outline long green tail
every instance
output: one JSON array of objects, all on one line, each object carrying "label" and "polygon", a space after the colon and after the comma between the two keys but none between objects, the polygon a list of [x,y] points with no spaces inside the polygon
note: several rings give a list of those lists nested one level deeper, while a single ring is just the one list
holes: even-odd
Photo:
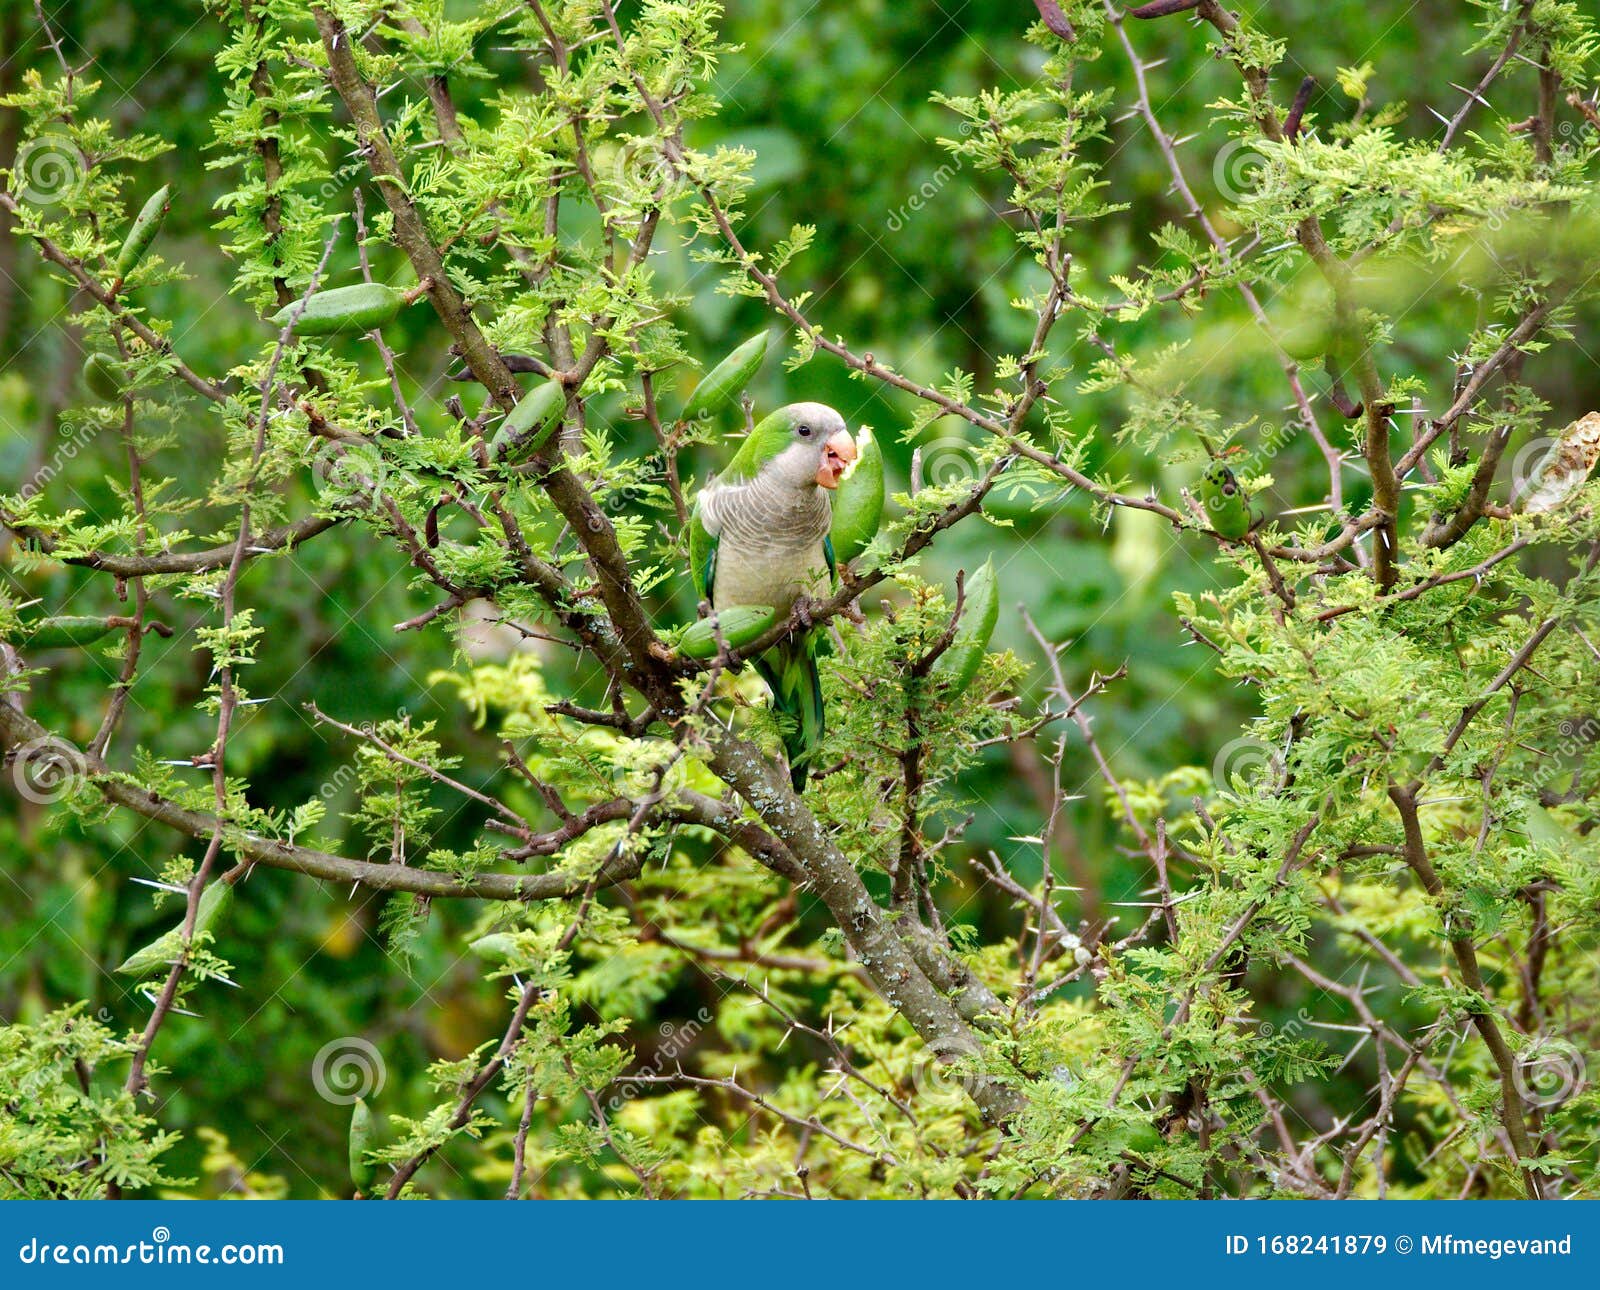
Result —
[{"label": "long green tail", "polygon": [[813,637],[809,634],[798,640],[785,641],[754,662],[773,695],[773,709],[779,716],[783,743],[790,767],[791,781],[796,792],[802,791],[806,783],[811,762],[822,742],[825,725],[823,700]]}]

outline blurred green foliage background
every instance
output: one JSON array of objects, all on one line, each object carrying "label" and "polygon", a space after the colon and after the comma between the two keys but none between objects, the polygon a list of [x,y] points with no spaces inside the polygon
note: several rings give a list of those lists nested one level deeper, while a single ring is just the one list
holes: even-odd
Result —
[{"label": "blurred green foliage background", "polygon": [[[743,47],[717,71],[723,115],[690,134],[693,147],[743,143],[758,154],[748,242],[768,246],[799,221],[817,225],[815,244],[786,277],[812,293],[810,316],[920,382],[1026,349],[1032,320],[1008,304],[1040,276],[1008,224],[1005,185],[956,166],[936,142],[956,121],[929,97],[1013,86],[1036,71],[1044,54],[1020,39],[1036,12],[1026,0],[731,0],[725,33]],[[172,1165],[224,1191],[258,1170],[305,1197],[342,1172],[347,1112],[314,1096],[308,1072],[329,1037],[363,1034],[386,1055],[386,1106],[416,1113],[430,1103],[420,1072],[500,1033],[504,1006],[459,952],[470,910],[438,906],[410,962],[389,955],[374,932],[378,902],[286,873],[259,871],[239,907],[227,953],[247,989],[204,991],[202,1018],[174,1017],[161,1037],[160,1122],[187,1133]],[[1006,595],[997,641],[1039,663],[1013,606],[1024,601],[1050,639],[1067,641],[1070,682],[1129,664],[1129,677],[1094,705],[1097,736],[1129,782],[1203,765],[1252,713],[1249,693],[1216,682],[1207,651],[1188,648],[1171,607],[1174,589],[1203,594],[1221,574],[1203,549],[1140,513],[1121,512],[1108,535],[1082,498],[1038,516],[1019,504],[1009,531],[966,523],[940,546],[930,572],[946,579],[996,546]],[[271,699],[242,714],[229,751],[264,806],[327,800],[323,833],[357,856],[367,844],[338,814],[353,807],[352,749],[301,711],[312,696],[350,723],[410,715],[438,722],[448,747],[487,774],[495,749],[431,672],[450,663],[444,641],[392,629],[427,606],[354,529],[246,572],[242,593],[267,631],[250,689]],[[198,370],[221,372],[261,326],[227,290],[231,269],[210,229],[229,179],[206,168],[224,83],[213,64],[224,34],[202,8],[69,0],[50,7],[67,56],[103,83],[94,111],[175,145],[139,178],[140,191],[174,185],[162,252],[191,275],[150,299]],[[0,795],[0,1015],[23,1018],[84,997],[117,1029],[140,1026],[150,1004],[105,969],[167,922],[132,878],[154,876],[183,840],[123,814],[66,825],[8,794]],[[1492,55],[1474,53],[1471,4],[1276,0],[1264,21],[1289,43],[1285,70],[1318,78],[1311,113],[1335,121],[1353,111],[1335,69],[1371,63],[1370,96],[1403,104],[1407,128],[1428,135]],[[12,488],[58,448],[60,411],[81,399],[67,292],[43,273],[0,215],[0,477]],[[1139,119],[1129,67],[1113,46],[1089,71],[1111,100],[1105,196],[1128,209],[1089,228],[1079,260],[1098,283],[1152,261],[1151,232],[1187,214]],[[1200,199],[1227,233],[1226,134],[1208,107],[1237,83],[1177,19],[1129,27],[1141,57],[1153,61],[1151,98],[1180,147]],[[1086,750],[1076,745],[1067,763],[1083,787],[1059,834],[1081,917],[1137,919],[1145,866],[1123,853]],[[151,642],[147,681],[112,752],[184,759],[209,745],[212,722],[195,709],[207,663],[180,635]],[[912,448],[899,440],[911,408],[821,358],[795,373],[769,362],[754,392],[762,408],[800,397],[834,403],[852,424],[874,426],[903,489]],[[1039,772],[998,747],[969,785],[979,809],[963,846],[973,855],[1000,850],[1024,877],[1033,851],[1009,841],[1041,812]],[[699,353],[713,358],[764,321],[762,305],[714,293],[716,276],[669,242],[654,267],[695,302],[685,317]],[[1204,394],[1225,420],[1285,421],[1288,392],[1276,364],[1260,352],[1213,366]],[[1117,447],[1120,395],[1082,394],[1072,411],[1117,471],[1172,498],[1196,469]],[[37,684],[28,704],[49,724],[81,742],[92,733],[113,672],[104,664],[63,670]],[[418,400],[443,400],[451,360],[427,311],[417,309],[386,333]],[[25,0],[0,0],[0,95],[52,60]],[[22,577],[12,594],[72,612],[114,613],[102,579],[56,567]],[[1558,423],[1600,404],[1600,374],[1588,363],[1529,369]],[[175,426],[162,468],[191,482],[210,478],[221,443],[200,410]],[[113,444],[95,441],[73,455],[51,486],[91,513],[113,504],[104,475]],[[1271,462],[1283,506],[1321,501],[1314,447],[1300,435]],[[949,917],[999,934],[1015,916],[958,869],[944,892]],[[1171,310],[1120,332],[1119,345],[1150,353],[1181,334],[1183,315]],[[922,436],[927,470],[969,470],[957,430]],[[681,989],[639,1022],[635,1042],[700,1010],[701,1001]],[[1363,1094],[1369,1075],[1359,1062],[1310,1095],[1333,1107]],[[435,838],[441,845],[470,846],[480,820],[448,801]],[[1444,394],[1450,362],[1415,331],[1417,372]],[[1243,305],[1232,295],[1211,302],[1211,327],[1247,329]],[[1099,351],[1064,327],[1054,345],[1088,369]],[[537,71],[489,50],[482,60],[512,83]],[[202,1123],[224,1130],[237,1157],[205,1156]],[[0,109],[0,166],[16,152],[16,114]],[[466,79],[453,87],[466,113],[492,84]],[[161,616],[199,620],[204,611],[169,601]]]}]

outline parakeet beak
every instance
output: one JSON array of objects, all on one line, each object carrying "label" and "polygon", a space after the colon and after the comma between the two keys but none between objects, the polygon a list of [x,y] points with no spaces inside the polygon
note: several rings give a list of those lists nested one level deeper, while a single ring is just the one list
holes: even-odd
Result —
[{"label": "parakeet beak", "polygon": [[825,443],[821,462],[815,478],[818,485],[829,490],[836,489],[849,464],[857,459],[859,452],[853,439],[845,430],[836,433]]}]

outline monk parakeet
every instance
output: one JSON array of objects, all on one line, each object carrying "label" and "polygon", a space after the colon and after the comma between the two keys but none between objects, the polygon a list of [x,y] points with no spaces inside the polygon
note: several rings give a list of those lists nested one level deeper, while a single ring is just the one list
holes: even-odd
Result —
[{"label": "monk parakeet", "polygon": [[[695,585],[702,598],[719,610],[739,605],[768,605],[786,616],[798,598],[825,593],[837,571],[829,534],[832,518],[831,496],[859,451],[840,414],[824,404],[805,402],[779,408],[754,428],[726,468],[701,490],[690,528],[690,554]],[[787,638],[754,662],[773,694],[775,711],[784,719],[784,743],[796,792],[804,787],[810,759],[822,740],[824,717],[817,658],[824,639],[807,631]]]}]

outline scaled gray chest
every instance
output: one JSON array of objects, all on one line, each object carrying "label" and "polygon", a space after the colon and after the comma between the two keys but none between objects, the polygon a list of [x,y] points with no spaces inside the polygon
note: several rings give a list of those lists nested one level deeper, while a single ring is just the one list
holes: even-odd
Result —
[{"label": "scaled gray chest", "polygon": [[712,600],[718,609],[739,604],[765,604],[786,612],[800,593],[816,595],[827,590],[828,576],[823,543],[831,524],[831,500],[822,488],[794,489],[760,479],[744,484],[713,486],[705,496],[702,517],[709,533],[719,540]]}]

